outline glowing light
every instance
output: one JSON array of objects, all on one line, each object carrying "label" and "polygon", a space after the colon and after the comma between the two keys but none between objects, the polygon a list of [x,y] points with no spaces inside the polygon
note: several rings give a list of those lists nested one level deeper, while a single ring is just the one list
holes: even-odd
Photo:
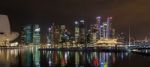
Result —
[{"label": "glowing light", "polygon": [[119,44],[121,42],[117,42],[117,39],[102,39],[100,40],[99,40],[95,43],[98,44],[112,44],[110,45],[115,44]]},{"label": "glowing light", "polygon": [[52,44],[47,44],[49,46]]},{"label": "glowing light", "polygon": [[76,20],[75,22],[76,26],[78,23]]},{"label": "glowing light", "polygon": [[106,62],[105,61],[104,67],[108,67],[108,63]]},{"label": "glowing light", "polygon": [[102,16],[99,16],[95,18],[99,19],[102,18],[100,17]]},{"label": "glowing light", "polygon": [[112,17],[109,17],[109,19],[112,19]]},{"label": "glowing light", "polygon": [[39,32],[40,30],[40,28],[35,29],[36,32]]},{"label": "glowing light", "polygon": [[52,62],[50,59],[48,63],[49,63],[49,66],[51,66]]},{"label": "glowing light", "polygon": [[104,24],[104,26],[107,26],[107,24]]},{"label": "glowing light", "polygon": [[48,28],[49,31],[51,31],[51,28]]},{"label": "glowing light", "polygon": [[84,22],[84,20],[80,20],[80,22]]},{"label": "glowing light", "polygon": [[18,42],[14,42],[16,43],[11,43],[10,46],[18,46]]},{"label": "glowing light", "polygon": [[104,26],[99,26],[102,28]]}]

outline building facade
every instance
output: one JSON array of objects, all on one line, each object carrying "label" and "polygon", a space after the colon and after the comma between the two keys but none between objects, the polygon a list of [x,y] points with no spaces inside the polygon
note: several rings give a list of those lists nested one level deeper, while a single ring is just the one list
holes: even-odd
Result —
[{"label": "building facade", "polygon": [[32,43],[32,35],[33,37],[32,33],[33,35],[32,30],[32,25],[28,25],[24,26],[22,34],[24,39],[24,44],[27,44],[25,45]]},{"label": "building facade", "polygon": [[35,24],[33,27],[33,44],[36,45],[40,45],[40,28],[38,24]]}]

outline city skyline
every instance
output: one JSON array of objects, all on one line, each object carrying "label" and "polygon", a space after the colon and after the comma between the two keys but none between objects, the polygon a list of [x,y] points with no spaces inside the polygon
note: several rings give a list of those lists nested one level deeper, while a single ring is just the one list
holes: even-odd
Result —
[{"label": "city skyline", "polygon": [[20,26],[28,24],[39,24],[42,28],[41,27],[42,30],[40,31],[46,31],[48,26],[52,23],[54,22],[59,25],[64,24],[68,26],[69,26],[69,28],[73,26],[74,21],[79,19],[83,19],[87,21],[87,23],[92,24],[96,23],[96,21],[95,17],[100,16],[102,16],[105,20],[108,16],[112,16],[113,18],[112,22],[114,26],[113,27],[119,32],[123,32],[128,33],[129,27],[130,24],[131,31],[131,35],[138,38],[142,38],[143,39],[144,37],[149,35],[149,29],[148,31],[150,19],[149,21],[149,19],[150,15],[148,14],[150,10],[149,9],[149,0],[131,0],[133,1],[128,0],[124,1],[125,0],[110,0],[112,1],[104,0],[88,0],[84,1],[76,0],[67,1],[69,0],[55,1],[48,0],[44,1],[36,0],[37,1],[32,0],[28,1],[24,0],[20,1],[19,0],[9,1],[5,0],[7,1],[1,1],[0,4],[0,13],[2,14],[6,14],[9,16],[12,29],[16,31],[18,31],[18,28],[20,28]]},{"label": "city skyline", "polygon": [[150,24],[150,0],[1,0],[0,3],[0,66],[3,67],[145,67],[149,66],[150,58],[150,30],[149,32]]}]

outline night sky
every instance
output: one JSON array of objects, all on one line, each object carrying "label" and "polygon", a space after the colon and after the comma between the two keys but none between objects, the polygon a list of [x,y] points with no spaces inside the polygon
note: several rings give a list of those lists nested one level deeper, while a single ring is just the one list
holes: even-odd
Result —
[{"label": "night sky", "polygon": [[22,25],[31,24],[40,24],[41,27],[44,32],[48,26],[49,25],[53,22],[55,22],[55,24],[66,24],[69,28],[73,27],[73,22],[78,19],[84,19],[87,23],[91,24],[96,22],[96,16],[102,16],[104,20],[109,16],[111,16],[113,17],[112,24],[113,22],[113,27],[117,29],[115,30],[118,32],[123,32],[127,33],[129,28],[129,24],[131,26],[131,30],[132,36],[133,36],[140,39],[147,35],[150,35],[149,28],[150,30],[150,0],[1,0],[0,3],[0,13],[2,14],[6,14],[9,16],[11,24],[12,24],[12,30],[14,31],[18,31],[18,30]]}]

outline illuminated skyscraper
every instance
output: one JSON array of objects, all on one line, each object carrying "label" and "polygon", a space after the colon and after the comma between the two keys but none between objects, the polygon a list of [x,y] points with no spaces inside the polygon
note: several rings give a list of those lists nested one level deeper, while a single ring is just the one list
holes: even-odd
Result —
[{"label": "illuminated skyscraper", "polygon": [[112,18],[113,17],[108,17],[106,22],[101,23],[100,21],[101,17],[97,17],[97,22],[98,28],[99,38],[102,39],[106,39],[110,38],[110,29],[111,29],[110,25],[110,21]]},{"label": "illuminated skyscraper", "polygon": [[53,40],[52,40],[54,44],[57,44],[58,45],[60,41],[60,27],[58,26],[53,26],[53,30],[52,37]]},{"label": "illuminated skyscraper", "polygon": [[80,35],[80,31],[79,28],[80,30],[79,26],[79,22],[75,21],[74,24],[75,22],[75,42],[79,42],[78,41]]},{"label": "illuminated skyscraper", "polygon": [[25,44],[29,44],[32,43],[32,25],[28,25],[24,27],[23,30],[23,34],[22,34],[24,38],[24,42]]},{"label": "illuminated skyscraper", "polygon": [[103,37],[104,39],[108,38],[108,33],[107,28],[108,26],[106,22],[103,23],[103,29],[102,27],[103,33]]},{"label": "illuminated skyscraper", "polygon": [[102,28],[101,30],[102,27],[100,26],[102,25],[101,21],[101,17],[99,16],[97,17],[96,18],[97,22],[96,22],[98,30],[98,39],[101,39],[102,34],[102,30],[101,32]]},{"label": "illuminated skyscraper", "polygon": [[39,25],[35,24],[33,27],[33,44],[35,45],[39,45],[40,43],[40,29]]},{"label": "illuminated skyscraper", "polygon": [[52,44],[52,34],[53,34],[52,30],[52,26],[48,28],[47,39],[47,44],[50,44],[48,45]]},{"label": "illuminated skyscraper", "polygon": [[91,25],[91,32],[92,30],[91,34],[92,38],[91,38],[93,43],[95,43],[97,40],[102,39],[103,39],[103,26],[102,28],[103,23],[101,21],[101,17],[99,16],[97,17],[96,18],[96,24]]},{"label": "illuminated skyscraper", "polygon": [[65,25],[61,25],[61,29],[60,36],[60,42],[64,42],[65,40],[65,34],[64,36],[66,27]]},{"label": "illuminated skyscraper", "polygon": [[55,25],[54,27],[54,23],[48,28],[47,39],[47,45],[55,44],[54,43],[54,31],[55,33],[54,29]]},{"label": "illuminated skyscraper", "polygon": [[85,43],[85,21],[84,20],[80,20],[80,43]]},{"label": "illuminated skyscraper", "polygon": [[95,24],[93,25],[92,26],[92,42],[95,43],[96,42],[98,38],[97,34],[99,34],[98,31],[98,26],[99,25]]},{"label": "illuminated skyscraper", "polygon": [[107,20],[107,26],[106,30],[107,34],[106,32],[106,37],[107,39],[110,38],[110,22],[112,18],[113,17],[108,17]]},{"label": "illuminated skyscraper", "polygon": [[[111,23],[110,22],[112,18],[113,17],[108,17],[106,22],[104,22],[101,24],[100,24],[99,28],[100,26],[99,30],[100,28],[99,32],[100,30],[100,40],[99,38],[96,42],[96,44],[112,44],[110,45],[114,44],[116,44],[114,45],[118,44],[122,42],[117,42],[117,39],[114,38],[115,36],[114,37],[115,33],[115,29],[114,31],[111,27]],[[94,43],[95,43],[95,42],[94,41]]]}]

